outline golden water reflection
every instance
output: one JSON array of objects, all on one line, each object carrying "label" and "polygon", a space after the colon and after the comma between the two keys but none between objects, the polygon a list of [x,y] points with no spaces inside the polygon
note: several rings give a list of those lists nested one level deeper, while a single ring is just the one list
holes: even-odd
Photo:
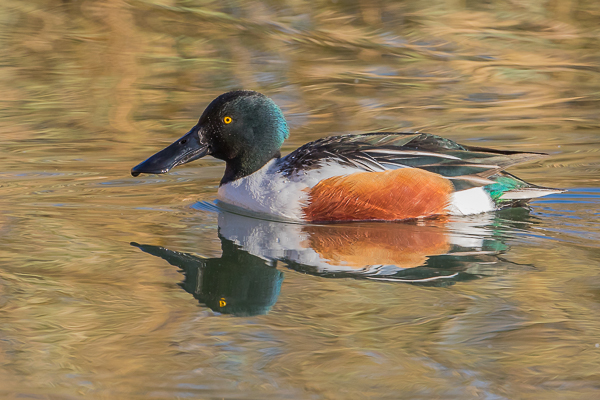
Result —
[{"label": "golden water reflection", "polygon": [[[599,377],[600,233],[600,119],[600,3],[593,0],[541,1],[353,1],[47,0],[0,0],[0,330],[0,398],[106,399],[191,398],[324,399],[405,398],[597,398]],[[130,166],[186,133],[212,98],[237,87],[262,91],[282,107],[292,132],[282,151],[286,153],[310,140],[334,134],[374,131],[427,131],[470,145],[550,153],[548,159],[510,169],[518,176],[537,185],[567,188],[568,192],[533,202],[530,209],[497,212],[484,221],[454,221],[446,225],[405,225],[295,226],[290,232],[276,224],[222,221],[230,218],[198,207],[199,202],[213,202],[224,164],[208,157],[164,176],[129,177]],[[130,242],[164,248],[208,262],[206,279],[228,278],[199,302],[179,286],[197,294],[192,280],[162,258],[143,253]],[[230,277],[249,284],[253,275],[261,282],[255,316],[218,313]],[[428,285],[396,282],[435,277]]]}]

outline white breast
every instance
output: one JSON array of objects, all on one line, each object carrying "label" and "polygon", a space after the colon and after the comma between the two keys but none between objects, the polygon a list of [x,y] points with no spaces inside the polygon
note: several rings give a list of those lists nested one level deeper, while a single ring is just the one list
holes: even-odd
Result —
[{"label": "white breast", "polygon": [[278,171],[279,167],[278,159],[273,159],[258,171],[246,177],[230,182],[219,187],[218,192],[219,200],[254,212],[267,214],[276,216],[286,220],[297,221],[303,221],[304,216],[302,210],[308,199],[308,191],[320,181],[331,177],[351,174],[357,172],[364,172],[360,169],[342,166],[336,163],[327,163],[318,168],[301,172],[288,177],[284,176]]}]

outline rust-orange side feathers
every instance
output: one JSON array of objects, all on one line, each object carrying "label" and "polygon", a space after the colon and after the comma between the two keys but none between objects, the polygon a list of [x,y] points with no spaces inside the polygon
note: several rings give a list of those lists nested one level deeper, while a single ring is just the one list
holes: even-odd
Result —
[{"label": "rust-orange side feathers", "polygon": [[450,181],[440,175],[417,168],[402,168],[380,172],[359,172],[348,175],[329,178],[320,182],[310,190],[308,203],[303,209],[306,220],[315,222],[340,221],[382,220],[402,220],[419,218],[445,214],[447,206],[450,200],[450,196],[454,189]]}]

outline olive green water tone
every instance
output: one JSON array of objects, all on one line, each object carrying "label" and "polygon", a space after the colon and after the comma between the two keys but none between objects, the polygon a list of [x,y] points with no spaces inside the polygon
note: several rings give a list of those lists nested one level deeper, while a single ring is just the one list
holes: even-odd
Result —
[{"label": "olive green water tone", "polygon": [[[598,399],[600,393],[600,3],[596,1],[344,1],[49,0],[0,0],[0,261],[0,398],[5,399],[556,399]],[[304,143],[327,136],[371,132],[423,132],[436,134],[468,146],[550,154],[545,158],[508,169],[527,182],[568,191],[534,200],[528,205],[479,215],[405,223],[294,224],[248,216],[215,201],[225,162],[208,157],[177,167],[165,175],[130,175],[130,168],[188,132],[210,101],[222,93],[238,89],[256,90],[270,97],[282,110],[290,130],[281,152],[284,156]]]}]

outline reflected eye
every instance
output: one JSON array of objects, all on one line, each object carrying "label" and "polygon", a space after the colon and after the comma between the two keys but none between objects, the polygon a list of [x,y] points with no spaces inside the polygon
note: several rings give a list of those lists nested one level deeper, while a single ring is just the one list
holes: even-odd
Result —
[{"label": "reflected eye", "polygon": [[223,122],[226,124],[230,124],[232,122],[232,118],[228,116],[227,116],[223,118]]}]

